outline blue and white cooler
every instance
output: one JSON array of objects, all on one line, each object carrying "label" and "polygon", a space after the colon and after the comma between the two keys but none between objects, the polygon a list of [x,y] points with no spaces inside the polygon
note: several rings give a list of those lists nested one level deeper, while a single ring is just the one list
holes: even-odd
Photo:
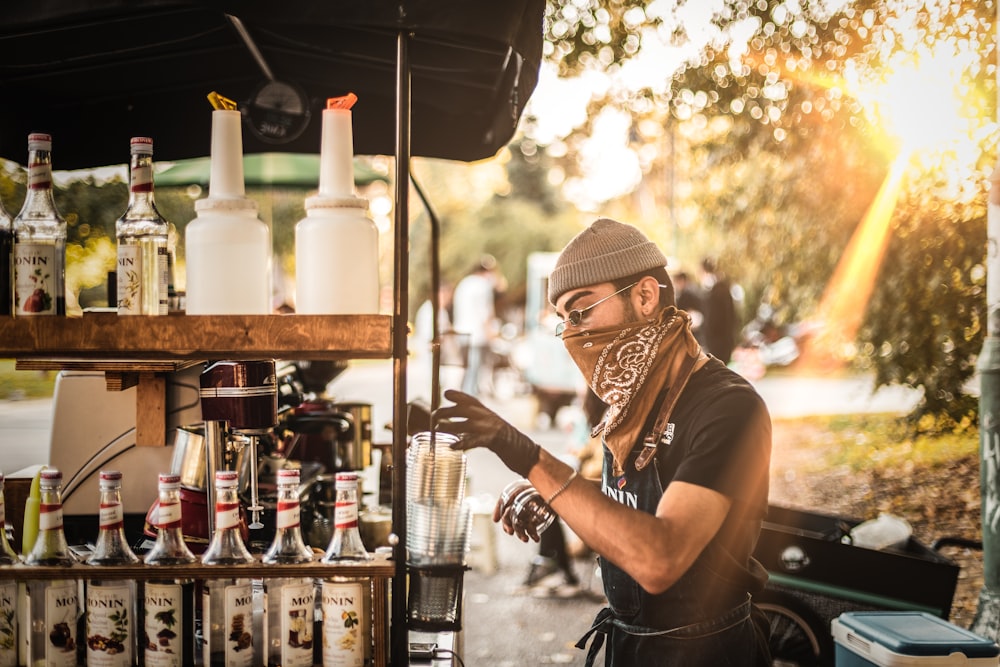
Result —
[{"label": "blue and white cooler", "polygon": [[830,623],[835,643],[835,667],[959,667],[984,667],[1000,665],[1000,647],[994,642],[926,612],[894,611],[874,611],[870,612],[844,612]]}]

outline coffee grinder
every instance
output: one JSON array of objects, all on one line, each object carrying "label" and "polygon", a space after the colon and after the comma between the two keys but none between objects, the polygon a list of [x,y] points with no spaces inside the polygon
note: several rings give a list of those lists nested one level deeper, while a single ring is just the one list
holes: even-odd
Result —
[{"label": "coffee grinder", "polygon": [[235,448],[245,447],[249,458],[249,480],[251,503],[248,509],[251,516],[250,529],[261,529],[260,513],[263,509],[259,502],[257,460],[258,439],[272,430],[277,422],[277,387],[275,361],[217,361],[209,363],[200,376],[200,400],[205,429],[207,485],[209,516],[209,535],[214,531],[215,492],[214,487],[215,472],[224,468],[227,443],[231,442]]}]

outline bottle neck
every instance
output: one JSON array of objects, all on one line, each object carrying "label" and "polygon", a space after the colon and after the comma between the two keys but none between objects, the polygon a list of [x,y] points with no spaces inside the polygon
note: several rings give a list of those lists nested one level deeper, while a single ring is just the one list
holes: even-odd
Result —
[{"label": "bottle neck", "polygon": [[122,562],[135,562],[137,558],[128,546],[124,531],[124,515],[119,486],[101,490],[99,517],[99,529],[94,551],[88,561],[101,563]]},{"label": "bottle neck", "polygon": [[274,539],[270,547],[263,557],[263,562],[304,562],[312,559],[312,552],[304,543],[301,532],[300,517],[300,503],[297,491],[294,487],[287,487],[279,486],[276,513],[276,530]]},{"label": "bottle neck", "polygon": [[239,500],[235,487],[220,487],[216,486],[215,529],[208,547],[202,559],[205,564],[227,564],[247,562],[252,562],[253,558],[244,544],[240,533]]},{"label": "bottle neck", "polygon": [[61,489],[43,486],[40,491],[38,537],[26,560],[30,564],[67,565],[73,563],[76,559],[70,554],[63,527]]},{"label": "bottle neck", "polygon": [[155,212],[153,173],[153,162],[151,154],[136,153],[131,156],[130,171],[130,190],[128,206],[129,210]]},{"label": "bottle neck", "polygon": [[184,541],[182,529],[180,496],[178,491],[174,489],[166,490],[161,489],[157,511],[157,536],[154,545],[145,559],[146,564],[169,564],[188,563],[196,560]]},{"label": "bottle neck", "polygon": [[34,220],[49,219],[63,222],[56,209],[53,194],[53,184],[50,151],[37,149],[29,151],[28,170],[28,181],[26,194],[23,206],[17,219],[30,219]]}]

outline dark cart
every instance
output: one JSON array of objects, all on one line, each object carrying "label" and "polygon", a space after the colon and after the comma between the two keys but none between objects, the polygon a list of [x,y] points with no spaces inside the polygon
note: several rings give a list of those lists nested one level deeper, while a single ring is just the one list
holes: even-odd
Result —
[{"label": "dark cart", "polygon": [[770,578],[766,590],[755,598],[771,621],[771,645],[775,665],[833,665],[834,648],[830,628],[831,621],[845,611],[866,610],[911,610],[924,611],[945,619],[949,616],[959,571],[958,565],[911,537],[905,548],[880,550],[857,547],[841,541],[860,520],[795,510],[771,505],[754,555],[768,571]]}]

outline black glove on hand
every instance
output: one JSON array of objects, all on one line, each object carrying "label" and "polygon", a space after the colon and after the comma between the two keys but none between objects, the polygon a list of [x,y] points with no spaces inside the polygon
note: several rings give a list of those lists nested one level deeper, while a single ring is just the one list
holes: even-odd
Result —
[{"label": "black glove on hand", "polygon": [[456,449],[465,450],[477,447],[486,447],[495,453],[508,468],[524,478],[538,460],[540,447],[526,436],[470,395],[454,390],[449,390],[444,393],[445,398],[454,402],[453,406],[439,408],[434,412],[433,421],[437,430],[453,434],[460,437],[459,442],[452,446]]}]

